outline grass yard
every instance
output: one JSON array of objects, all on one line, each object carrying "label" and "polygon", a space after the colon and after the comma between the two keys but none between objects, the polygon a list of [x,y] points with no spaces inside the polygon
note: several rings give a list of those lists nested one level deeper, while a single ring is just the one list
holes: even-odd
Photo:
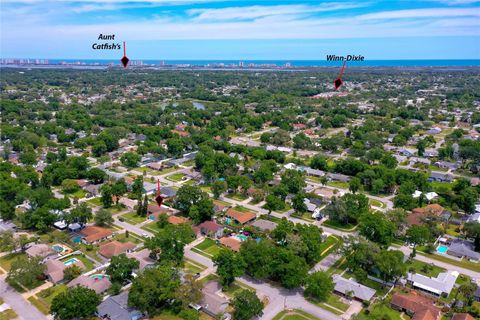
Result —
[{"label": "grass yard", "polygon": [[356,227],[356,225],[350,224],[342,224],[338,222],[329,219],[325,221],[324,221],[322,225],[335,229],[342,231],[348,231],[346,232],[354,231]]},{"label": "grass yard", "polygon": [[207,267],[197,262],[187,259],[185,259],[185,263],[184,268],[183,268],[185,272],[194,274],[199,273],[206,269],[207,269]]},{"label": "grass yard", "polygon": [[27,255],[24,253],[10,253],[10,254],[0,257],[0,267],[8,272],[10,270],[12,262],[18,258]]},{"label": "grass yard", "polygon": [[211,258],[220,252],[221,248],[219,245],[217,245],[215,241],[209,238],[206,238],[203,242],[192,248],[192,252],[193,251],[202,255],[208,258]]},{"label": "grass yard", "polygon": [[101,206],[102,204],[101,198],[99,197],[95,198],[94,198],[86,201],[87,204],[93,207]]},{"label": "grass yard", "polygon": [[129,212],[120,216],[128,223],[134,225],[144,222],[146,219],[146,217],[139,216],[135,213],[137,212]]},{"label": "grass yard", "polygon": [[[132,232],[129,232],[128,235],[128,239],[126,235],[126,233],[120,233],[113,237],[113,239],[123,243],[130,242],[137,244],[141,243],[142,241],[142,239],[138,236]],[[108,240],[107,242],[109,242]]]},{"label": "grass yard", "polygon": [[331,181],[327,182],[327,185],[333,187],[341,189],[347,189],[349,188],[349,184],[348,182],[334,181]]},{"label": "grass yard", "polygon": [[333,251],[338,248],[341,243],[340,239],[334,236],[331,235],[326,238],[324,242],[322,242],[320,246],[320,250],[321,256],[319,261],[320,261],[327,256]]},{"label": "grass yard", "polygon": [[150,232],[157,233],[161,230],[158,226],[156,221],[149,223],[142,226],[141,229],[145,230]]},{"label": "grass yard", "polygon": [[434,277],[439,276],[437,275],[441,272],[447,271],[445,269],[440,267],[423,262],[417,260],[413,260],[408,262],[407,263],[407,270],[412,270],[412,269],[417,273],[425,275],[429,277]]},{"label": "grass yard", "polygon": [[381,208],[385,208],[386,207],[385,203],[382,202],[375,199],[371,199],[370,197],[369,202],[369,204],[373,206]]},{"label": "grass yard", "polygon": [[320,319],[301,310],[295,310],[297,309],[293,310],[285,310],[276,315],[273,319],[274,320],[320,320]]},{"label": "grass yard", "polygon": [[174,182],[180,182],[184,180],[185,175],[182,173],[176,173],[171,175],[170,175],[166,177],[166,179]]},{"label": "grass yard", "polygon": [[431,182],[430,184],[432,187],[433,191],[437,192],[439,191],[448,190],[452,190],[453,184],[449,183],[437,182]]},{"label": "grass yard", "polygon": [[50,307],[54,298],[59,294],[66,291],[68,287],[64,284],[56,285],[41,291],[35,296],[31,296],[28,300],[40,311],[46,315],[50,313]]},{"label": "grass yard", "polygon": [[19,317],[13,309],[8,309],[0,313],[0,320],[7,320],[16,319]]},{"label": "grass yard", "polygon": [[358,315],[356,319],[359,320],[379,319],[402,320],[407,319],[407,317],[401,317],[401,313],[391,308],[385,303],[378,303],[367,309],[363,309]]},{"label": "grass yard", "polygon": [[225,295],[232,299],[234,298],[235,294],[242,290],[249,290],[255,292],[257,291],[253,288],[249,286],[244,284],[237,281],[236,280],[233,284],[224,291],[223,292]]},{"label": "grass yard", "polygon": [[242,206],[237,206],[233,208],[235,210],[241,212],[256,212],[254,211],[249,209]]},{"label": "grass yard", "polygon": [[86,269],[86,271],[90,271],[94,269],[94,264],[87,258],[84,255],[78,254],[74,255],[71,255],[65,258],[61,259],[61,261],[65,261],[75,258],[79,260],[85,265]]},{"label": "grass yard", "polygon": [[229,193],[225,196],[228,198],[233,199],[239,201],[243,201],[247,199],[249,197],[241,193],[237,192],[234,193]]},{"label": "grass yard", "polygon": [[69,194],[70,197],[74,198],[76,197],[77,199],[81,199],[85,197],[87,193],[85,190],[81,189],[79,189],[79,190],[73,193]]}]

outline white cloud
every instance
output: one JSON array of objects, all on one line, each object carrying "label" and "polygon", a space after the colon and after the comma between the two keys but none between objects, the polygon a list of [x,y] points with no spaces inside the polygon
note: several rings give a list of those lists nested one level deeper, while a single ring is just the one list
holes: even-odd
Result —
[{"label": "white cloud", "polygon": [[358,17],[358,19],[364,20],[385,19],[402,19],[425,18],[452,17],[473,16],[480,16],[480,9],[476,8],[430,8],[426,9],[413,9],[403,10],[387,11],[365,14]]}]

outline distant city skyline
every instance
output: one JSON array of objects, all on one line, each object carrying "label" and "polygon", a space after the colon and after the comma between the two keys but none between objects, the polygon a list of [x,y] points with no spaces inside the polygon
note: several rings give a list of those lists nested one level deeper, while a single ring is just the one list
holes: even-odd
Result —
[{"label": "distant city skyline", "polygon": [[[101,0],[64,1],[43,0],[0,0],[2,4],[1,17],[0,58],[68,59],[120,59],[123,54],[122,50],[94,50],[90,47],[96,42],[127,42],[127,54],[130,59],[141,60],[324,60],[328,54],[343,55],[352,54],[365,56],[365,60],[456,59],[480,59],[480,1],[466,0],[336,2],[328,1],[290,1],[154,0],[131,0],[127,1]],[[99,34],[115,34],[115,40],[97,40]]]}]

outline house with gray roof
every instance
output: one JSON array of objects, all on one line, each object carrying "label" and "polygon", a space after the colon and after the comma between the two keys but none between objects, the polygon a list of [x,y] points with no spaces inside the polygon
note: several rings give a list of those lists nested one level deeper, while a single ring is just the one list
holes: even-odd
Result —
[{"label": "house with gray roof", "polygon": [[474,249],[474,245],[472,242],[460,239],[455,239],[449,246],[447,252],[448,255],[450,255],[454,256],[458,258],[462,258],[475,262],[479,262],[480,260],[480,253],[475,251]]},{"label": "house with gray roof", "polygon": [[431,172],[430,176],[428,179],[429,182],[435,182],[433,181],[440,182],[451,182],[453,181],[453,177],[451,174],[445,173],[435,172]]},{"label": "house with gray roof", "polygon": [[376,292],[374,289],[370,288],[359,283],[352,279],[348,279],[344,278],[339,275],[333,275],[333,281],[335,285],[334,290],[337,293],[347,297],[352,297],[358,300],[363,301],[369,301],[372,299]]},{"label": "house with gray roof", "polygon": [[272,221],[260,219],[261,220],[257,220],[252,223],[252,226],[259,228],[261,230],[266,230],[270,231],[275,229],[277,227],[277,223],[276,223]]},{"label": "house with gray roof", "polygon": [[137,320],[142,318],[143,314],[139,311],[128,307],[128,292],[126,291],[117,295],[109,297],[100,304],[97,308],[97,314],[101,319],[108,320]]},{"label": "house with gray roof", "polygon": [[346,175],[333,173],[328,173],[326,176],[329,181],[330,181],[334,180],[332,181],[348,182],[351,180],[351,177]]},{"label": "house with gray roof", "polygon": [[439,273],[438,277],[429,277],[421,274],[413,273],[407,273],[407,283],[416,289],[438,297],[443,296],[445,297],[449,295],[453,288],[459,274],[457,271],[453,271]]}]

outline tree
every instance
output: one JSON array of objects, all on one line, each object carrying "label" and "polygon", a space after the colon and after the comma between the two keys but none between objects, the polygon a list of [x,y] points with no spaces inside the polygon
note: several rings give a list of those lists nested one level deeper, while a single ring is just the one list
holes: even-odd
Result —
[{"label": "tree", "polygon": [[73,223],[75,222],[84,224],[90,220],[93,216],[91,208],[84,202],[82,202],[69,212],[64,215],[64,220],[68,223]]},{"label": "tree", "polygon": [[178,191],[176,196],[176,200],[175,204],[177,208],[184,213],[188,214],[192,206],[197,204],[200,200],[208,198],[208,195],[204,192],[197,186],[182,185]]},{"label": "tree", "polygon": [[116,197],[116,203],[117,205],[120,197],[120,196],[124,195],[128,190],[125,180],[123,178],[118,180],[112,185],[111,190],[112,195]]},{"label": "tree", "polygon": [[141,158],[142,157],[135,152],[126,152],[125,154],[124,152],[120,158],[121,163],[124,165],[129,168],[133,168],[136,167]]},{"label": "tree", "polygon": [[217,199],[221,196],[220,195],[227,191],[227,183],[223,180],[215,180],[211,185],[211,189],[215,199]]},{"label": "tree", "polygon": [[74,264],[72,264],[64,270],[64,280],[66,281],[70,281],[76,278],[82,274],[83,270],[78,266]]},{"label": "tree", "polygon": [[183,320],[198,320],[200,319],[200,315],[198,311],[193,309],[183,309],[179,312],[178,316]]},{"label": "tree", "polygon": [[269,214],[270,213],[272,212],[270,211],[281,210],[285,208],[285,202],[280,198],[274,195],[271,194],[266,197],[266,202],[264,206],[265,209],[269,210]]},{"label": "tree", "polygon": [[16,240],[15,242],[13,231],[9,230],[5,231],[0,233],[0,251],[3,252],[9,252],[13,251],[16,247]]},{"label": "tree", "polygon": [[466,282],[468,283],[461,284],[458,289],[458,293],[462,294],[467,300],[468,301],[468,305],[470,305],[473,300],[474,294],[476,292],[477,288],[476,284],[472,282]]},{"label": "tree", "polygon": [[375,264],[381,276],[384,281],[395,281],[399,278],[404,275],[406,270],[406,266],[404,262],[404,255],[401,251],[393,250],[382,250],[375,258]]},{"label": "tree", "polygon": [[325,170],[329,169],[328,168],[327,158],[323,156],[319,155],[317,155],[312,158],[311,157],[310,167],[314,169]]},{"label": "tree", "polygon": [[234,282],[235,278],[240,276],[244,273],[246,265],[241,256],[228,249],[222,249],[213,259],[214,264],[217,266],[217,272],[216,272],[219,276],[224,287],[228,287]]},{"label": "tree", "polygon": [[414,244],[414,246],[420,245],[424,245],[432,240],[432,233],[430,229],[425,226],[417,225],[413,225],[407,230],[406,234],[406,238],[408,243]]},{"label": "tree", "polygon": [[103,205],[104,208],[108,208],[112,206],[113,203],[112,198],[113,192],[112,194],[112,189],[111,185],[106,184],[102,186],[100,190],[101,192],[101,201]]},{"label": "tree", "polygon": [[146,247],[153,251],[154,253],[158,254],[161,261],[167,261],[177,265],[181,263],[183,259],[185,244],[191,242],[194,237],[193,231],[189,225],[168,225],[159,231],[153,238],[149,238],[146,242]]},{"label": "tree", "polygon": [[200,302],[203,296],[202,291],[203,286],[201,281],[197,281],[194,275],[190,273],[188,273],[183,276],[183,281],[180,286],[176,290],[175,295],[177,299],[181,301],[184,308],[188,307],[189,304],[196,304]]},{"label": "tree", "polygon": [[243,260],[246,264],[246,273],[251,276],[257,279],[265,279],[270,277],[273,273],[272,260],[273,255],[276,249],[272,242],[267,240],[257,242],[253,240],[247,240],[241,244],[240,254]]},{"label": "tree", "polygon": [[32,257],[27,258],[27,257],[22,256],[12,262],[11,267],[9,271],[6,279],[8,283],[14,285],[18,283],[25,287],[31,287],[41,279],[42,279],[45,269],[45,265],[41,263],[41,258]]},{"label": "tree", "polygon": [[211,219],[214,214],[214,206],[213,201],[212,201],[208,198],[205,197],[192,206],[191,206],[188,214],[191,219],[197,224],[198,224]]},{"label": "tree", "polygon": [[66,320],[93,317],[102,298],[93,290],[80,286],[76,286],[57,295],[52,301],[50,311],[54,316],[55,319],[62,320]]},{"label": "tree", "polygon": [[132,192],[134,196],[138,198],[139,196],[140,198],[143,193],[144,189],[143,188],[144,181],[142,176],[141,175],[136,177],[132,185]]},{"label": "tree", "polygon": [[362,186],[361,181],[358,177],[354,177],[350,180],[349,185],[349,189],[351,192],[355,194],[356,192],[360,190]]},{"label": "tree", "polygon": [[124,254],[120,254],[111,258],[110,265],[107,267],[106,272],[111,278],[112,282],[116,282],[122,284],[127,280],[131,280],[133,271],[139,268],[139,261],[133,258],[129,258]]},{"label": "tree", "polygon": [[128,305],[137,309],[150,315],[169,307],[171,302],[176,296],[176,291],[180,284],[180,279],[178,273],[175,268],[168,264],[164,264],[157,267],[147,269],[133,280],[128,299]]},{"label": "tree", "polygon": [[87,173],[87,177],[90,182],[94,184],[98,184],[102,183],[106,180],[107,176],[107,174],[102,170],[98,168],[91,168]]},{"label": "tree", "polygon": [[408,213],[403,209],[392,209],[394,210],[390,210],[385,213],[386,217],[395,225],[395,233],[397,237],[403,234],[404,230],[407,225],[407,219]]},{"label": "tree", "polygon": [[293,233],[294,227],[294,223],[290,221],[285,218],[282,218],[279,222],[276,227],[271,233],[272,238],[281,243],[286,241],[287,235]]},{"label": "tree", "polygon": [[345,224],[348,222],[347,209],[345,202],[343,199],[337,197],[333,197],[330,203],[325,207],[324,211],[325,215],[329,217],[331,220]]},{"label": "tree", "polygon": [[300,171],[294,170],[287,170],[281,175],[282,183],[282,184],[286,185],[288,190],[288,192],[295,194],[301,191],[302,191],[306,184],[305,182],[305,178],[304,174]]},{"label": "tree", "polygon": [[325,302],[328,298],[333,290],[335,285],[334,284],[332,278],[328,273],[324,272],[317,272],[310,274],[307,278],[305,288],[305,295],[311,297],[320,302]]},{"label": "tree", "polygon": [[263,307],[264,307],[262,303],[257,296],[254,291],[246,290],[242,290],[236,294],[234,298],[232,303],[234,308],[233,318],[236,320],[249,320],[257,316],[261,316],[263,313]]},{"label": "tree", "polygon": [[111,212],[102,208],[96,213],[94,218],[95,224],[96,225],[102,227],[104,227],[112,225],[114,221],[113,217]]},{"label": "tree", "polygon": [[292,206],[296,212],[302,213],[307,211],[307,204],[306,206],[304,199],[305,199],[305,195],[302,191],[302,193],[297,193],[292,199]]},{"label": "tree", "polygon": [[474,239],[475,249],[475,251],[480,251],[480,223],[476,222],[469,222],[464,225],[464,231],[467,237],[472,238]]},{"label": "tree", "polygon": [[390,245],[393,239],[395,228],[394,224],[388,220],[383,213],[374,212],[376,213],[364,214],[359,220],[359,228],[360,234],[364,236],[368,239],[372,241],[386,246]]}]

